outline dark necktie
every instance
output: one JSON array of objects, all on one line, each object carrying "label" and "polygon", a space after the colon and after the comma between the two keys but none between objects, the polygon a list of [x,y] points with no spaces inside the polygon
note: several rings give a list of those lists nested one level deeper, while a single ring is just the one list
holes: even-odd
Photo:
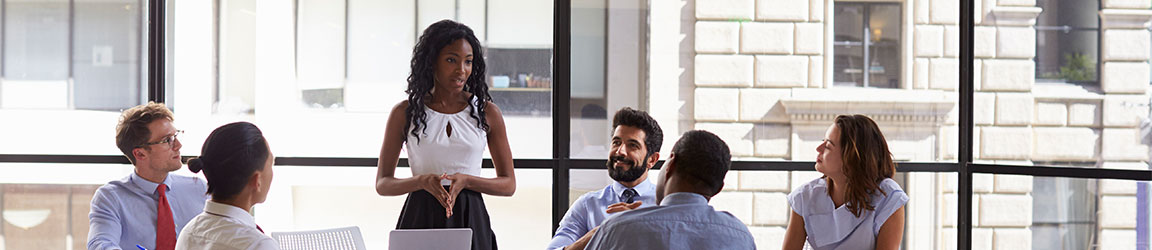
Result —
[{"label": "dark necktie", "polygon": [[638,192],[631,188],[627,188],[627,189],[623,191],[620,197],[620,200],[626,203],[632,203],[634,202],[634,198],[638,196]]},{"label": "dark necktie", "polygon": [[170,250],[175,249],[176,237],[173,215],[166,196],[166,184],[160,184],[157,189],[159,195],[159,199],[157,208],[156,237],[156,245],[155,249],[160,250]]}]

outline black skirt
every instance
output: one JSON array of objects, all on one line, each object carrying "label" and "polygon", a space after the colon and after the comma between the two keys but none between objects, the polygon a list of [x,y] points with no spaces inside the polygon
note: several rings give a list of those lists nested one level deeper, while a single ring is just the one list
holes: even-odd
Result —
[{"label": "black skirt", "polygon": [[452,217],[446,217],[445,210],[438,200],[425,190],[421,190],[410,193],[406,200],[397,224],[397,229],[423,229],[446,228],[472,228],[472,250],[496,250],[497,246],[494,233],[491,228],[489,216],[481,194],[472,190],[464,189],[458,195],[454,204]]}]

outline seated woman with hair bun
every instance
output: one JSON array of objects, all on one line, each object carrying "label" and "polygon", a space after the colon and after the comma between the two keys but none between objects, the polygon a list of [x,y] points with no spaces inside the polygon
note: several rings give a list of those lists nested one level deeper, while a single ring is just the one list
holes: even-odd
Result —
[{"label": "seated woman with hair bun", "polygon": [[236,122],[219,127],[212,132],[203,145],[200,157],[189,160],[189,169],[195,173],[202,171],[208,183],[207,193],[211,195],[211,199],[205,205],[204,212],[191,220],[180,234],[175,249],[279,249],[277,242],[265,234],[255,223],[254,218],[249,212],[254,204],[261,203],[266,199],[273,176],[272,164],[274,158],[262,133],[255,125],[247,122]]}]

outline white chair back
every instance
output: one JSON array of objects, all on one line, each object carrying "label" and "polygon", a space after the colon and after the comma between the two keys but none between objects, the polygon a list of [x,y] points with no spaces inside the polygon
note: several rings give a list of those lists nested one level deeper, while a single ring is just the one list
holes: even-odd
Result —
[{"label": "white chair back", "polygon": [[307,231],[287,232],[272,232],[271,237],[277,241],[281,250],[366,250],[363,238],[357,226],[349,227]]}]

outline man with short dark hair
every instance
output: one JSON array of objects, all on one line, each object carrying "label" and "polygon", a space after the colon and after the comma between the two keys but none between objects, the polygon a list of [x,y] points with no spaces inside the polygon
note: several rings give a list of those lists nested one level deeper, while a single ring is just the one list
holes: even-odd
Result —
[{"label": "man with short dark hair", "polygon": [[610,218],[603,223],[588,244],[587,249],[755,249],[754,239],[745,225],[731,214],[715,210],[707,202],[723,188],[723,180],[732,163],[728,146],[718,136],[706,131],[694,130],[684,133],[677,142],[662,169],[661,177],[657,183],[657,200],[659,206],[636,209]]},{"label": "man with short dark hair", "polygon": [[176,137],[182,132],[173,126],[174,119],[170,110],[162,104],[150,102],[124,111],[116,128],[116,145],[134,166],[134,173],[122,179],[109,182],[97,190],[91,203],[90,228],[87,243],[87,249],[106,249],[137,250],[138,246],[154,250],[174,250],[177,236],[187,222],[202,212],[207,198],[205,182],[198,178],[172,175],[168,174],[181,168],[180,150],[182,145]]},{"label": "man with short dark hair", "polygon": [[609,176],[616,181],[603,189],[584,194],[575,201],[562,220],[556,233],[547,249],[559,249],[563,248],[582,249],[595,230],[610,214],[643,206],[654,206],[656,199],[656,186],[647,180],[648,172],[659,159],[663,135],[658,123],[645,112],[625,107],[615,114],[613,120],[613,136],[611,140],[611,149],[607,166]]}]

